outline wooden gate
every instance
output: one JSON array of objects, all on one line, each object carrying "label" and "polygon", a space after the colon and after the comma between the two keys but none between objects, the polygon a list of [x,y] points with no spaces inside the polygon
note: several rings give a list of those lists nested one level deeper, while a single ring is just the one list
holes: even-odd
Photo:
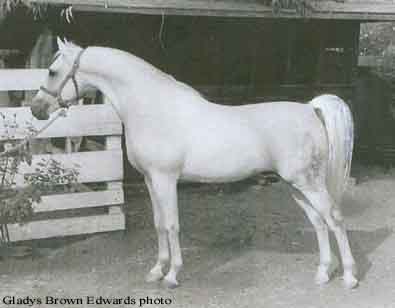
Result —
[{"label": "wooden gate", "polygon": [[[95,136],[99,138],[105,138],[102,148],[83,152],[33,155],[33,162],[31,166],[21,165],[22,174],[32,172],[42,159],[53,159],[61,163],[64,167],[76,168],[78,172],[78,183],[85,187],[84,191],[48,195],[43,197],[41,202],[33,205],[37,217],[24,225],[12,224],[8,225],[11,241],[48,238],[125,229],[125,216],[122,210],[124,195],[122,186],[123,172],[123,164],[121,144],[122,124],[110,104],[99,104],[71,107],[66,118],[61,118],[41,134],[40,138]],[[26,91],[37,90],[47,74],[47,70],[15,69],[13,70],[0,70],[0,91]],[[0,112],[8,119],[14,119],[18,125],[14,125],[13,139],[23,139],[26,134],[26,126],[31,125],[37,129],[45,125],[46,121],[38,121],[33,117],[29,108],[20,107],[18,108],[1,108]],[[4,120],[0,118],[0,142],[6,139]],[[23,176],[17,181],[17,185],[23,185]],[[92,186],[93,182],[97,184],[93,190]]]}]

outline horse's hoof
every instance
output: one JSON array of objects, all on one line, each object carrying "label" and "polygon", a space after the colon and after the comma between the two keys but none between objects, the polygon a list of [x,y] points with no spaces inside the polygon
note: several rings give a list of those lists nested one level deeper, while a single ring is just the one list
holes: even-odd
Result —
[{"label": "horse's hoof", "polygon": [[150,283],[159,281],[160,280],[164,277],[163,273],[155,271],[153,271],[149,272],[146,276],[146,282]]},{"label": "horse's hoof", "polygon": [[325,270],[321,270],[319,269],[315,277],[315,283],[318,285],[323,285],[329,282],[330,278],[330,277],[327,271]]},{"label": "horse's hoof", "polygon": [[162,282],[164,286],[170,289],[174,289],[178,287],[179,285],[177,281],[178,280],[167,278],[169,277],[165,277]]},{"label": "horse's hoof", "polygon": [[359,283],[357,279],[352,275],[345,275],[343,278],[343,283],[346,289],[353,289],[357,287]]}]

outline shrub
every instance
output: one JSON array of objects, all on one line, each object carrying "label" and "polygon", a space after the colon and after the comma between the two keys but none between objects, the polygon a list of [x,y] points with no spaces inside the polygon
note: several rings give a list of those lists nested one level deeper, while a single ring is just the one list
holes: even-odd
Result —
[{"label": "shrub", "polygon": [[6,140],[3,147],[6,152],[3,152],[0,157],[0,239],[3,244],[9,241],[9,237],[7,224],[12,223],[24,223],[31,219],[34,213],[34,204],[40,202],[42,195],[54,193],[71,185],[77,181],[78,173],[75,168],[67,168],[52,158],[43,158],[34,164],[34,168],[33,172],[21,174],[22,165],[32,165],[32,154],[30,150],[29,142],[20,147],[21,141],[15,140],[16,131],[25,130],[25,135],[31,135],[35,131],[32,125],[26,123],[23,128],[19,127],[15,114],[9,118],[0,112],[0,120],[2,117],[4,135],[1,137]]}]

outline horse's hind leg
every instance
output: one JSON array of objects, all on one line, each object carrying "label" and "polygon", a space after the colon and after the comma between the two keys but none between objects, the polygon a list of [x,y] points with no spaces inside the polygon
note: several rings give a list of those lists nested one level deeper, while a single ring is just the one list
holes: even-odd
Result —
[{"label": "horse's hind leg", "polygon": [[292,195],[294,199],[300,207],[304,210],[306,215],[309,219],[313,226],[316,232],[319,249],[320,257],[320,264],[319,264],[315,279],[316,283],[320,285],[326,283],[330,280],[331,271],[334,269],[331,269],[332,257],[330,244],[329,240],[329,236],[328,227],[325,222],[320,213],[316,211],[305,197],[299,192],[295,191]]},{"label": "horse's hind leg", "polygon": [[158,256],[157,261],[146,277],[146,282],[153,282],[158,281],[164,277],[163,270],[169,260],[169,251],[167,233],[165,227],[164,219],[164,215],[156,199],[152,186],[151,180],[147,177],[145,177],[145,182],[151,199],[154,221],[155,227],[157,232],[158,244]]},{"label": "horse's hind leg", "polygon": [[348,288],[353,288],[357,286],[358,282],[353,273],[356,271],[355,262],[351,250],[343,219],[338,206],[328,192],[325,186],[310,189],[305,187],[304,189],[299,188],[310,202],[312,205],[324,218],[330,229],[334,232],[337,242],[342,260],[344,272],[343,278],[345,286]]}]

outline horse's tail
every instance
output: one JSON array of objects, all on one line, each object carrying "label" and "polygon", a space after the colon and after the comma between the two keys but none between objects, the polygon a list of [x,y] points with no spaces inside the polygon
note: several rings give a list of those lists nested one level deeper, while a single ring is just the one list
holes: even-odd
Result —
[{"label": "horse's tail", "polygon": [[313,106],[321,114],[326,128],[328,140],[329,157],[327,175],[327,184],[329,192],[336,202],[340,205],[342,197],[348,183],[350,172],[352,158],[354,137],[354,127],[352,115],[348,106],[343,100],[336,96],[332,95],[323,95],[315,98],[310,102]]}]

